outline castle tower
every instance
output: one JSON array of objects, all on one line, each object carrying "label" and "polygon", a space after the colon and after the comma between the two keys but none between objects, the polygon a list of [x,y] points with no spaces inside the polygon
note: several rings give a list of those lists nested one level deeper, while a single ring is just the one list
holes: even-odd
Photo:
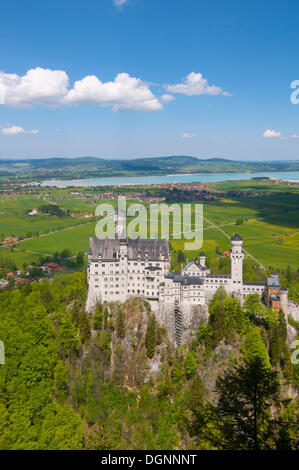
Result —
[{"label": "castle tower", "polygon": [[230,251],[231,263],[231,278],[233,283],[242,284],[243,282],[243,264],[244,254],[242,246],[243,246],[243,239],[236,233],[231,239],[231,243],[232,247]]},{"label": "castle tower", "polygon": [[286,289],[281,289],[280,292],[280,307],[284,313],[287,321],[288,315],[288,290]]},{"label": "castle tower", "polygon": [[200,266],[205,267],[206,265],[206,256],[204,252],[201,252],[199,256],[200,264]]},{"label": "castle tower", "polygon": [[115,238],[122,240],[126,239],[126,218],[125,216],[121,214],[116,210],[114,217],[115,229]]},{"label": "castle tower", "polygon": [[115,238],[117,238],[121,240],[126,240],[126,197],[121,195],[118,199],[118,208],[115,212],[114,220],[115,226]]}]

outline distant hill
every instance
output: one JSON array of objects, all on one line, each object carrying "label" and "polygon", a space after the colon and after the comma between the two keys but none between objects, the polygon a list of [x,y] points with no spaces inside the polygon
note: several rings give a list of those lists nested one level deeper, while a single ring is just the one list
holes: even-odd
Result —
[{"label": "distant hill", "polygon": [[112,176],[159,175],[176,174],[184,173],[188,174],[201,173],[228,173],[270,171],[286,171],[299,170],[299,160],[295,161],[261,162],[263,161],[238,161],[221,158],[207,158],[205,159],[181,155],[183,156],[172,156],[128,159],[128,160],[98,158],[89,156],[77,158],[55,158],[14,160],[6,159],[0,160],[0,175],[15,173],[21,176],[31,175],[38,179],[46,178],[50,177],[55,178],[80,178]]}]

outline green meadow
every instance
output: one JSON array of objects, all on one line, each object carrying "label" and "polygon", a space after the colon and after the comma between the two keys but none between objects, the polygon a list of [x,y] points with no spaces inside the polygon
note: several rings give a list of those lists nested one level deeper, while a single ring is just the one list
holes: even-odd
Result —
[{"label": "green meadow", "polygon": [[[257,197],[221,198],[203,203],[203,244],[199,251],[204,250],[210,263],[220,256],[216,253],[230,250],[230,243],[229,238],[236,232],[243,236],[247,259],[254,263],[250,255],[267,268],[285,268],[289,265],[296,270],[299,265],[299,194],[280,193],[269,196],[262,194]],[[54,232],[17,243],[13,252],[8,248],[0,248],[0,255],[12,258],[18,266],[35,261],[42,255],[51,255],[68,247],[74,255],[79,251],[87,253],[90,233],[94,235],[95,222],[73,217],[60,218],[44,215],[31,216],[25,215],[27,210],[33,207],[38,207],[45,202],[37,198],[6,198],[0,199],[0,233],[7,235],[23,235],[27,232],[45,234],[45,230]],[[101,199],[71,199],[66,193],[61,200],[57,192],[56,203],[65,209],[73,211],[94,212],[97,203],[104,203],[108,202],[115,207],[118,200],[109,201]],[[190,259],[198,255],[198,251],[191,251],[187,249],[188,240],[172,240],[172,232],[180,232],[180,227],[172,228],[172,218],[170,215],[170,241],[172,249],[185,251],[185,258]],[[87,224],[75,227],[71,227],[84,222]],[[159,223],[159,234],[161,230],[161,223]],[[147,208],[149,203],[144,203]]]}]

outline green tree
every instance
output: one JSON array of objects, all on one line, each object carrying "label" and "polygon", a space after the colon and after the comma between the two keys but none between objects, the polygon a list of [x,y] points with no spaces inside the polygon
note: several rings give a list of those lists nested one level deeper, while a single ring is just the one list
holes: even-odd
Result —
[{"label": "green tree", "polygon": [[56,365],[54,373],[54,382],[55,392],[57,397],[59,401],[63,401],[65,398],[68,390],[67,383],[67,371],[65,365],[63,361],[59,360]]},{"label": "green tree", "polygon": [[151,315],[151,316],[148,323],[145,340],[145,343],[147,351],[147,355],[150,359],[154,356],[155,352],[156,342],[157,338],[156,337],[156,320],[154,315]]},{"label": "green tree", "polygon": [[58,329],[57,333],[58,341],[61,352],[67,356],[77,352],[79,348],[79,339],[77,330],[73,323],[72,323],[70,314],[66,313],[62,318],[61,323]]},{"label": "green tree", "polygon": [[40,448],[51,450],[79,450],[83,448],[83,429],[80,417],[75,411],[65,406],[53,403],[46,409],[45,418],[42,423],[40,434],[39,443]]},{"label": "green tree", "polygon": [[78,265],[82,265],[84,261],[84,256],[82,252],[78,252],[76,258],[76,264]]},{"label": "green tree", "polygon": [[227,331],[224,312],[224,302],[227,297],[227,293],[221,286],[216,292],[211,301],[209,307],[209,314],[210,312],[209,322],[212,329],[212,343],[214,347],[227,335]]},{"label": "green tree", "polygon": [[83,343],[90,339],[91,334],[90,329],[90,324],[88,316],[85,311],[81,310],[78,317],[78,326],[82,343]]},{"label": "green tree", "polygon": [[190,434],[195,438],[199,446],[203,445],[207,448],[227,450],[257,450],[275,448],[275,437],[279,426],[275,418],[275,410],[281,405],[280,394],[280,386],[278,374],[264,364],[260,357],[256,356],[252,359],[246,361],[242,364],[225,372],[223,376],[217,378],[216,387],[217,401],[216,405],[207,403],[192,412],[188,426]]},{"label": "green tree", "polygon": [[121,309],[120,309],[117,315],[116,326],[116,331],[119,338],[124,338],[125,334],[125,320],[124,311]]},{"label": "green tree", "polygon": [[102,310],[100,305],[98,305],[95,311],[93,318],[93,328],[96,330],[102,329],[103,323],[103,317]]},{"label": "green tree", "polygon": [[244,308],[247,313],[251,315],[260,315],[262,309],[262,305],[261,300],[259,294],[250,294],[245,297],[244,306]]},{"label": "green tree", "polygon": [[180,355],[175,361],[173,365],[172,374],[172,379],[174,383],[182,384],[183,382],[185,369],[184,371],[184,364],[182,356]]},{"label": "green tree", "polygon": [[197,366],[196,360],[193,353],[190,351],[189,350],[186,356],[184,366],[187,379],[190,379],[195,373]]},{"label": "green tree", "polygon": [[245,342],[245,356],[249,361],[253,361],[255,358],[259,358],[264,367],[270,369],[271,367],[269,356],[264,342],[261,336],[260,329],[257,327],[250,327],[246,335]]},{"label": "green tree", "polygon": [[177,256],[177,262],[179,263],[183,263],[185,260],[185,256],[183,252],[181,251],[183,250],[179,250]]}]

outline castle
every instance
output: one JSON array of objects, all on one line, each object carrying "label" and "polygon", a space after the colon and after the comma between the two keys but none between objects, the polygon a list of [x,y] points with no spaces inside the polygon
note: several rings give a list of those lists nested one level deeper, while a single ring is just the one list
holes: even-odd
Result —
[{"label": "castle", "polygon": [[199,262],[195,259],[182,266],[180,271],[170,272],[170,253],[168,240],[150,239],[127,239],[124,235],[124,225],[125,221],[115,215],[115,238],[99,238],[91,237],[88,255],[88,268],[87,277],[89,286],[86,310],[92,312],[98,303],[118,301],[123,302],[130,297],[140,297],[146,299],[150,304],[159,322],[165,326],[172,341],[178,345],[182,344],[190,338],[192,326],[196,326],[198,318],[207,316],[207,305],[219,287],[223,286],[229,295],[239,298],[240,302],[249,294],[258,294],[268,305],[277,310],[281,307],[287,314],[288,296],[287,290],[280,288],[280,282],[277,275],[272,275],[268,278],[266,283],[243,283],[243,239],[236,233],[231,239],[231,248],[230,252],[231,274],[211,274],[209,269],[206,265],[206,256],[202,251],[199,256]]}]

